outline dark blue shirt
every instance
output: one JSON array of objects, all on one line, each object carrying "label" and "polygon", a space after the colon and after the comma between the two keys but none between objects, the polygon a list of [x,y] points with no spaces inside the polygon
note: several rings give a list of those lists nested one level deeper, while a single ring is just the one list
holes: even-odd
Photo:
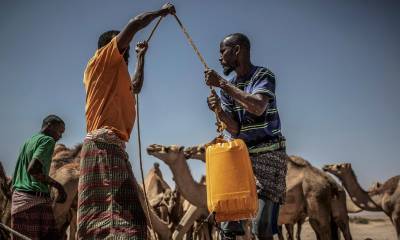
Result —
[{"label": "dark blue shirt", "polygon": [[221,100],[223,111],[230,113],[239,124],[240,130],[237,136],[233,136],[231,137],[243,139],[249,148],[250,147],[271,141],[275,141],[282,137],[280,120],[276,103],[275,88],[275,76],[268,68],[254,66],[247,76],[240,78],[235,77],[229,81],[233,85],[247,93],[252,94],[263,94],[268,96],[270,100],[267,108],[265,112],[259,116],[257,116],[247,111],[238,103],[235,100],[222,90],[221,91]]}]

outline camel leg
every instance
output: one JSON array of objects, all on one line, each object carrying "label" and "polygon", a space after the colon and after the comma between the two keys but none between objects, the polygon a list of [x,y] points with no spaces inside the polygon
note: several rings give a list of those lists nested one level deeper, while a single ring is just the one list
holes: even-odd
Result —
[{"label": "camel leg", "polygon": [[171,236],[171,231],[168,227],[168,224],[158,217],[158,216],[154,211],[154,209],[150,206],[149,205],[150,211],[147,211],[147,206],[144,192],[141,186],[137,183],[136,179],[132,176],[132,180],[134,185],[135,190],[137,190],[138,196],[141,206],[143,209],[145,213],[147,221],[148,223],[151,220],[154,230],[158,235],[158,239],[163,240],[169,240]]},{"label": "camel leg", "polygon": [[287,239],[290,240],[294,240],[293,235],[294,229],[294,225],[292,224],[285,224],[285,227],[287,231]]},{"label": "camel leg", "polygon": [[69,227],[69,240],[74,240],[78,238],[76,238],[77,230],[77,209],[71,209],[72,216]]},{"label": "camel leg", "polygon": [[301,236],[302,226],[304,224],[305,218],[300,219],[297,223],[297,227],[296,240],[301,240]]},{"label": "camel leg", "polygon": [[397,236],[397,239],[400,240],[400,208],[399,211],[394,211],[392,215],[392,221],[395,227]]},{"label": "camel leg", "polygon": [[[332,208],[332,214],[333,220],[339,228],[341,231],[345,240],[352,240],[352,238],[350,230],[348,213],[347,208],[346,197],[347,199],[345,192],[341,191],[338,197],[331,200]],[[339,238],[340,236],[338,232]]]},{"label": "camel leg", "polygon": [[283,228],[282,225],[279,225],[278,228],[278,239],[280,240],[284,240],[282,230],[283,232]]},{"label": "camel leg", "polygon": [[185,233],[189,231],[190,228],[197,219],[207,211],[205,209],[199,208],[193,205],[191,205],[185,214],[182,218],[179,224],[176,228],[172,235],[172,239],[182,239]]},{"label": "camel leg", "polygon": [[348,217],[345,219],[337,220],[336,223],[341,231],[343,235],[345,240],[352,240],[352,236],[350,230],[349,224],[349,220]]},{"label": "camel leg", "polygon": [[316,234],[317,239],[322,240],[330,240],[331,238],[330,214],[330,208],[331,207],[327,206],[328,201],[325,199],[318,199],[317,197],[313,196],[308,196],[310,197],[306,197],[307,207],[307,211],[309,215],[309,221],[311,226],[315,232]]}]

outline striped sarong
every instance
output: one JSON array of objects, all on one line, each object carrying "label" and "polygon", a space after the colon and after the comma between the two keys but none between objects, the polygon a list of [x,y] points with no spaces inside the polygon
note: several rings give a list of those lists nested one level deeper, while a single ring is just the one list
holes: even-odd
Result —
[{"label": "striped sarong", "polygon": [[[60,239],[60,235],[55,227],[55,220],[53,212],[51,205],[51,199],[48,197],[41,197],[30,195],[31,194],[15,191],[14,191],[12,196],[11,225],[12,229],[34,240],[45,240]],[[20,238],[12,236],[12,240],[19,240]]]},{"label": "striped sarong", "polygon": [[124,143],[118,140],[116,136],[111,132],[106,130],[89,134],[84,141],[81,154],[80,176],[78,190],[78,239],[146,239],[147,235],[147,227],[145,215],[138,198],[135,182],[131,166],[128,160],[128,156],[124,149]]}]

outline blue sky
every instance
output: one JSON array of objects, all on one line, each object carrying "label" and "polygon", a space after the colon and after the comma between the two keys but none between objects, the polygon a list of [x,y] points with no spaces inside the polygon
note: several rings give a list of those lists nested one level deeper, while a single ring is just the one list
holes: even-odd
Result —
[{"label": "blue sky", "polygon": [[[254,64],[268,67],[276,74],[278,106],[282,122],[282,130],[288,141],[288,153],[302,156],[319,168],[325,163],[351,162],[360,181],[364,187],[377,180],[382,181],[399,174],[400,122],[399,94],[400,58],[400,2],[395,1],[229,1],[174,1],[179,16],[201,51],[209,66],[222,73],[218,61],[219,43],[224,36],[234,32],[242,32],[249,36],[252,44],[252,59]],[[98,35],[106,30],[123,28],[127,21],[141,12],[158,9],[165,2],[157,1],[107,1],[103,0],[77,1],[1,1],[0,16],[0,120],[0,157],[9,175],[13,172],[19,148],[23,141],[39,130],[41,121],[47,114],[54,113],[66,120],[67,128],[62,142],[71,147],[81,141],[85,135],[83,72],[87,62],[95,51]],[[162,21],[150,43],[145,65],[145,81],[140,100],[142,143],[146,171],[158,160],[145,154],[145,147],[151,143],[193,145],[209,141],[215,136],[214,117],[205,103],[209,90],[204,84],[203,68],[172,16]],[[136,132],[133,131],[128,150],[136,176],[139,180]],[[191,170],[197,180],[205,171],[204,164],[191,161]],[[152,25],[135,36],[134,42],[146,39],[151,29]],[[161,163],[162,170],[170,183],[171,174],[165,164]],[[135,63],[135,54],[131,52],[130,71]]]}]

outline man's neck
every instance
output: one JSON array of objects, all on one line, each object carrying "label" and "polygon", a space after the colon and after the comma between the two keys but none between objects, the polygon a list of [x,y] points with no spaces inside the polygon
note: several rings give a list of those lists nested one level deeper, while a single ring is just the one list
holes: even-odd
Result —
[{"label": "man's neck", "polygon": [[240,64],[235,70],[236,74],[238,78],[244,77],[249,74],[253,67],[252,63],[249,61],[244,64]]},{"label": "man's neck", "polygon": [[40,133],[45,135],[51,137],[51,136],[48,131],[48,130],[44,128],[45,129],[41,129],[40,132]]}]

